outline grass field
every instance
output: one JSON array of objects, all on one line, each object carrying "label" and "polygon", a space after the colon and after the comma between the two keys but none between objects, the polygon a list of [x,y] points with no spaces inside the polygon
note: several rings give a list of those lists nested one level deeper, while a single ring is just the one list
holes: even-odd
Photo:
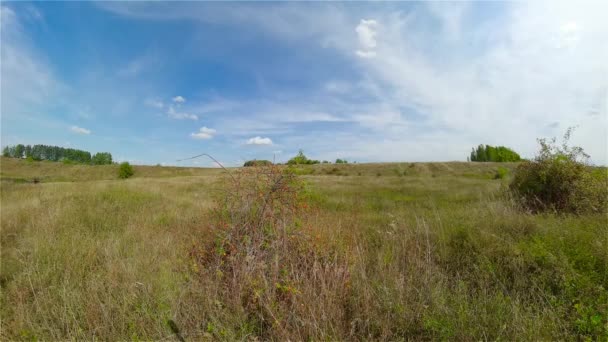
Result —
[{"label": "grass field", "polygon": [[[499,165],[513,171],[515,164],[459,163],[324,164],[297,168],[296,173],[304,182],[309,210],[296,223],[307,238],[307,250],[290,249],[293,259],[312,260],[309,271],[281,270],[294,276],[290,284],[255,278],[246,284],[233,284],[213,270],[205,272],[193,258],[193,250],[211,250],[217,235],[215,209],[223,191],[225,171],[213,169],[137,166],[133,179],[117,180],[117,166],[82,166],[1,158],[1,340],[168,340],[177,339],[176,329],[185,340],[438,340],[608,340],[608,224],[606,214],[583,215],[531,214],[519,211],[502,189],[509,179],[494,179]],[[256,299],[257,306],[243,300],[243,293],[252,290]]]}]

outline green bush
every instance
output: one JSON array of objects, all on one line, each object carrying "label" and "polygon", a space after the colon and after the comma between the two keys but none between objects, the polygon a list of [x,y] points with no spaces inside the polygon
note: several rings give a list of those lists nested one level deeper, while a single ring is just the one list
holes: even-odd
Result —
[{"label": "green bush", "polygon": [[573,129],[567,129],[562,146],[557,146],[555,138],[549,141],[545,139],[539,139],[540,151],[534,160],[524,162],[517,168],[516,173],[510,185],[510,189],[523,207],[534,212],[546,210],[554,210],[560,212],[578,213],[593,212],[602,212],[606,211],[608,191],[608,178],[606,172],[598,172],[588,165],[588,155],[579,147],[568,147],[568,141]]},{"label": "green bush", "polygon": [[244,163],[244,167],[261,166],[266,166],[274,164],[271,161],[267,160],[249,160]]},{"label": "green bush", "polygon": [[302,150],[300,150],[298,154],[294,157],[289,160],[288,160],[287,164],[290,165],[305,165],[320,164],[320,160],[315,160],[309,159],[305,156]]},{"label": "green bush", "polygon": [[508,169],[503,167],[499,167],[496,172],[494,178],[497,179],[503,179],[507,177],[508,175]]},{"label": "green bush", "polygon": [[127,162],[124,162],[120,164],[119,171],[119,175],[118,173],[119,178],[124,179],[131,177],[134,173],[134,171],[131,165]]}]

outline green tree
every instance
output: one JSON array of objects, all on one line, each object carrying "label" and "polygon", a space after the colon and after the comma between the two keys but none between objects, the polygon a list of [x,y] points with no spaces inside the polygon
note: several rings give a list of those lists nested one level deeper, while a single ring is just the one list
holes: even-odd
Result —
[{"label": "green tree", "polygon": [[488,161],[495,162],[513,162],[520,161],[521,157],[514,151],[508,148],[503,146],[499,146],[495,147],[490,145],[486,145],[480,144],[477,148],[473,148],[470,154],[469,159],[470,161],[479,162],[484,162]]},{"label": "green tree", "polygon": [[112,164],[112,157],[111,153],[105,152],[101,152],[97,153],[91,157],[91,163],[94,165],[103,165]]},{"label": "green tree", "polygon": [[272,162],[268,160],[249,160],[244,163],[244,167],[261,166],[273,165],[272,164]]},{"label": "green tree", "polygon": [[15,146],[15,153],[14,157],[17,158],[23,158],[25,150],[25,146],[23,144],[19,144]]},{"label": "green tree", "polygon": [[308,164],[308,158],[304,155],[303,150],[300,149],[297,155],[289,160],[288,163],[288,165],[293,165]]}]

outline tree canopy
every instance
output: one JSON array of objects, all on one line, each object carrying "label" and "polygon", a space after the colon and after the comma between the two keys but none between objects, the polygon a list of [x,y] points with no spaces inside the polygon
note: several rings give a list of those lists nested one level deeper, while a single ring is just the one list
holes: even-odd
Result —
[{"label": "tree canopy", "polygon": [[307,158],[304,154],[302,150],[300,150],[298,154],[287,162],[288,165],[293,165],[314,164],[318,164],[321,162],[318,160],[312,160]]},{"label": "tree canopy", "polygon": [[499,146],[495,147],[490,145],[486,145],[480,144],[477,148],[473,148],[469,157],[469,160],[475,162],[513,162],[520,161],[521,157],[513,150],[503,146]]},{"label": "tree canopy", "polygon": [[260,166],[265,166],[274,164],[271,161],[267,160],[257,160],[253,159],[255,160],[250,160],[245,162],[244,165],[245,167]]},{"label": "tree canopy", "polygon": [[27,145],[20,144],[13,146],[6,146],[3,150],[3,157],[22,158],[31,158],[35,160],[62,161],[68,161],[80,163],[99,165],[108,164],[112,164],[112,157],[110,153],[106,152],[101,152],[91,156],[91,153],[83,150],[46,145]]}]

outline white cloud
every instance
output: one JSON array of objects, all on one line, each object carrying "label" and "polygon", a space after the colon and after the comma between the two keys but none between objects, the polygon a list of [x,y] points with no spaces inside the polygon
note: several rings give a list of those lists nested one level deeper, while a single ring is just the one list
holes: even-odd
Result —
[{"label": "white cloud", "polygon": [[257,136],[247,140],[246,144],[249,145],[272,145],[273,143],[271,139],[267,137],[263,137]]},{"label": "white cloud", "polygon": [[573,47],[579,41],[580,37],[580,28],[576,21],[570,21],[563,24],[560,28],[560,32],[556,46],[556,47],[561,48],[566,48]]},{"label": "white cloud", "polygon": [[[606,106],[598,106],[598,93],[602,103],[606,103],[608,46],[597,43],[608,40],[608,23],[597,13],[605,13],[608,6],[578,6],[569,2],[560,2],[558,6],[540,2],[512,3],[512,7],[499,26],[489,19],[472,28],[460,25],[461,15],[457,18],[442,13],[453,8],[442,3],[434,4],[434,12],[442,24],[437,27],[455,32],[454,36],[437,36],[437,32],[421,29],[417,13],[378,15],[378,22],[382,22],[382,44],[376,44],[373,49],[363,50],[365,40],[357,29],[360,46],[358,57],[368,57],[367,51],[376,52],[374,63],[360,64],[362,74],[378,89],[361,108],[366,108],[364,113],[354,111],[352,115],[363,126],[382,132],[384,141],[381,145],[374,135],[366,142],[389,160],[395,158],[394,149],[375,149],[379,146],[406,146],[419,125],[432,132],[442,132],[435,137],[450,142],[449,147],[439,152],[441,159],[463,159],[466,153],[460,150],[463,145],[482,143],[508,145],[527,156],[532,156],[536,149],[536,138],[555,133],[546,129],[549,123],[559,121],[561,128],[576,125],[582,126],[573,137],[573,143],[582,145],[591,155],[595,162],[606,163],[606,146],[593,141],[606,141]],[[602,115],[593,116],[588,114],[599,109]],[[441,56],[436,55],[448,50],[450,54]],[[482,43],[472,50],[469,45]],[[579,22],[585,22],[584,30],[580,27]],[[348,55],[353,50],[344,50]]]},{"label": "white cloud", "polygon": [[51,103],[56,104],[64,87],[55,77],[50,66],[44,57],[43,53],[39,51],[26,34],[25,24],[34,25],[23,20],[24,14],[16,11],[6,6],[0,5],[0,30],[2,34],[0,73],[2,80],[0,87],[2,102],[1,112],[3,119],[13,115],[23,116],[38,112],[43,112],[47,104]]},{"label": "white cloud", "polygon": [[182,103],[186,102],[186,99],[184,97],[177,95],[179,96],[176,96],[172,98],[173,102],[178,103]]},{"label": "white cloud", "polygon": [[[247,101],[236,107],[229,119],[217,122],[218,129],[244,137],[288,133],[280,142],[286,146],[311,146],[310,149],[344,151],[338,157],[374,160],[397,160],[418,159],[431,155],[437,160],[463,160],[471,145],[482,143],[509,145],[528,157],[536,150],[536,138],[549,134],[559,134],[558,129],[575,125],[581,126],[573,137],[574,142],[583,146],[596,162],[607,162],[606,139],[608,100],[608,45],[602,43],[608,41],[607,2],[588,2],[583,6],[571,1],[502,2],[499,12],[484,3],[467,4],[438,2],[400,9],[382,7],[366,8],[366,14],[352,7],[333,3],[313,8],[296,4],[278,4],[270,10],[248,5],[227,8],[193,5],[186,8],[126,2],[101,2],[101,6],[114,7],[115,12],[139,18],[171,20],[188,18],[207,23],[222,19],[222,24],[253,28],[311,49],[309,55],[314,58],[314,44],[324,47],[323,58],[331,48],[352,59],[355,72],[349,77],[367,85],[345,93],[321,87],[325,94],[304,93],[307,101],[297,103],[277,96],[256,101]],[[360,130],[327,147],[326,140],[335,138],[333,133],[325,139],[311,139],[311,135],[294,128],[303,112],[328,113],[346,121],[353,120]],[[282,103],[280,110],[266,110],[268,102]],[[547,127],[553,122],[560,122],[559,128],[549,132]],[[315,125],[314,137],[324,129],[321,125]],[[361,58],[373,59],[373,63],[358,63]],[[280,116],[288,112],[288,120]]]},{"label": "white cloud", "polygon": [[578,24],[574,21],[569,21],[561,26],[561,31],[567,33],[574,32],[578,31]]},{"label": "white cloud", "polygon": [[194,114],[192,114],[181,112],[177,112],[173,106],[169,106],[168,111],[167,109],[167,114],[169,118],[180,120],[186,119],[191,120],[198,120],[198,116]]},{"label": "white cloud", "polygon": [[375,48],[377,43],[375,37],[377,33],[376,31],[377,25],[377,21],[372,19],[368,20],[362,18],[356,29],[358,36],[361,48],[366,49],[371,49]]},{"label": "white cloud", "polygon": [[198,132],[194,133],[191,133],[191,137],[195,139],[197,139],[204,140],[213,138],[216,133],[215,129],[208,128],[205,126],[200,128]]},{"label": "white cloud", "polygon": [[76,126],[71,126],[70,129],[73,132],[79,134],[85,135],[89,135],[91,132],[90,130]]},{"label": "white cloud", "polygon": [[374,50],[377,45],[376,37],[377,33],[377,28],[378,24],[376,20],[371,19],[367,20],[365,19],[361,19],[355,30],[358,37],[360,50],[359,48],[356,53],[359,57],[366,58],[372,58],[376,56],[376,51]]},{"label": "white cloud", "polygon": [[357,50],[356,52],[357,56],[361,57],[362,58],[372,58],[376,57],[377,53],[375,51],[371,51]]}]

